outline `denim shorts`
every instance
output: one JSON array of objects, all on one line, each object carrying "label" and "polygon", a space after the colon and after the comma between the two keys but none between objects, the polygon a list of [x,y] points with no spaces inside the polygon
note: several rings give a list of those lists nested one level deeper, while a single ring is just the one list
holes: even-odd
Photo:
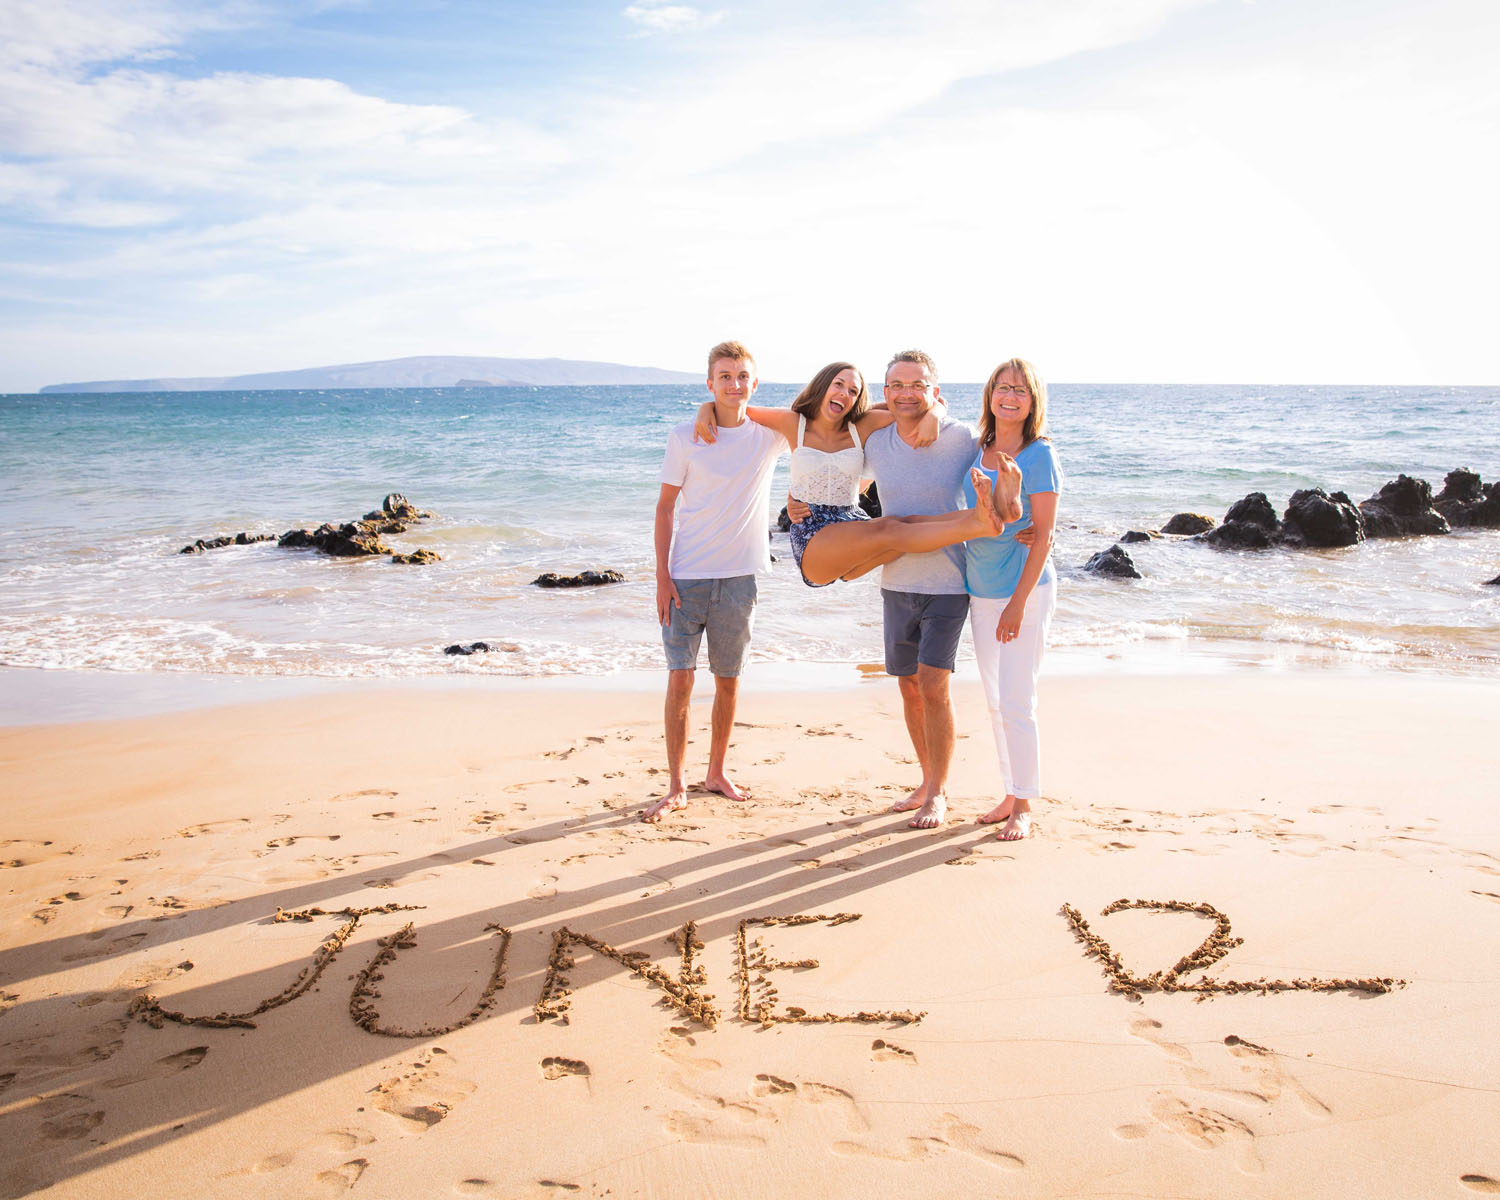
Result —
[{"label": "denim shorts", "polygon": [[899,592],[882,589],[884,616],[885,664],[888,675],[909,676],[915,674],[919,663],[948,671],[954,671],[957,647],[968,615],[969,599],[967,594],[932,594]]},{"label": "denim shorts", "polygon": [[668,670],[696,670],[701,640],[707,632],[709,668],[714,676],[733,677],[741,673],[750,642],[754,610],[757,600],[757,578],[753,574],[731,578],[673,580],[682,606],[672,606],[669,622],[661,628]]}]

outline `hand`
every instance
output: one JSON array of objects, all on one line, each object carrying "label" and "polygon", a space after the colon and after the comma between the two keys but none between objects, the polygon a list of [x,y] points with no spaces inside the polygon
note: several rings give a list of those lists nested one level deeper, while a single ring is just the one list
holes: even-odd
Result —
[{"label": "hand", "polygon": [[672,609],[681,607],[681,600],[674,583],[670,577],[659,577],[657,582],[656,601],[657,615],[659,627],[670,624]]},{"label": "hand", "polygon": [[717,428],[715,406],[713,402],[705,402],[698,410],[694,426],[693,437],[694,443],[712,444],[716,442]]},{"label": "hand", "polygon": [[788,519],[794,523],[800,523],[810,516],[811,510],[807,504],[789,495],[787,499],[787,509]]},{"label": "hand", "polygon": [[913,445],[918,448],[924,447],[932,444],[937,440],[940,430],[940,423],[938,411],[934,405],[922,418],[918,426]]},{"label": "hand", "polygon": [[1017,637],[1024,615],[1025,604],[1012,598],[1003,611],[997,625],[995,634],[996,640],[1005,643],[1011,642]]},{"label": "hand", "polygon": [[1021,546],[1029,548],[1035,543],[1036,537],[1036,531],[1034,525],[1027,525],[1026,527],[1018,531],[1014,536],[1013,540]]}]

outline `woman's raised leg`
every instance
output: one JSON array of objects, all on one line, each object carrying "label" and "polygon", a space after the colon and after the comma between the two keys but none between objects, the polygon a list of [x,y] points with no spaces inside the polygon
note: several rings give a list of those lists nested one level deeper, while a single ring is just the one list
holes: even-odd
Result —
[{"label": "woman's raised leg", "polygon": [[[997,508],[1002,499],[993,495],[989,478],[976,469],[970,472],[978,500],[973,508],[919,517],[883,517],[868,521],[848,522],[828,526],[814,535],[807,545],[801,564],[803,575],[814,584],[828,583],[837,579],[855,577],[902,554],[935,550],[967,540],[998,535],[1002,530],[1005,518]],[[1001,479],[1007,493],[1005,509],[1018,509],[1019,471],[1013,468],[1016,477],[1012,481],[1002,472]]]}]

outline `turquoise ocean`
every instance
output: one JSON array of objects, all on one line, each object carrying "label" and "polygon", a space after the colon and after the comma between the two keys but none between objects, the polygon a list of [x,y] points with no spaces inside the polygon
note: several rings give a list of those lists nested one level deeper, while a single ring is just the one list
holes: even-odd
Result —
[{"label": "turquoise ocean", "polygon": [[[653,611],[652,521],[664,435],[705,397],[701,386],[18,395],[0,396],[0,680],[6,670],[345,678],[614,676],[662,667]],[[1179,510],[1222,516],[1231,502],[1263,490],[1279,511],[1296,488],[1319,486],[1363,499],[1402,471],[1440,485],[1456,466],[1500,477],[1500,388],[1082,385],[1053,385],[1051,432],[1066,474],[1056,554],[1060,588],[1049,669],[1209,670],[1307,664],[1490,676],[1500,668],[1500,586],[1500,531],[1470,531],[1323,551],[1224,552],[1176,539],[1128,547],[1145,579],[1127,583],[1088,576],[1081,564],[1130,529],[1154,529]],[[772,536],[775,570],[762,583],[753,659],[847,680],[881,657],[880,606],[875,578],[813,591],[801,584],[783,534]],[[264,543],[179,556],[192,540],[243,531],[273,533],[361,516],[394,490],[438,516],[389,541],[401,548],[431,547],[443,561],[424,567],[332,558]],[[571,592],[530,586],[542,571],[621,570],[626,584]],[[977,415],[978,385],[945,387],[953,416],[971,422]],[[445,645],[482,640],[495,648],[470,658],[445,656]],[[759,403],[787,404],[796,388],[765,384]],[[772,495],[785,495],[785,465]]]}]

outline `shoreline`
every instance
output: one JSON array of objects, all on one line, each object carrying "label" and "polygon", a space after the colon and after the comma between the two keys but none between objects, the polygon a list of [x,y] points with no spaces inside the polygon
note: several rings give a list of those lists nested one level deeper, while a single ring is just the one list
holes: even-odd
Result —
[{"label": "shoreline", "polygon": [[[499,675],[478,670],[416,675],[341,677],[310,675],[205,674],[185,671],[127,671],[0,667],[0,729],[171,714],[306,696],[335,697],[392,690],[554,693],[654,693],[664,689],[664,670],[621,670],[613,674]],[[1483,681],[1492,677],[1492,664],[1361,656],[1345,651],[1322,651],[1304,645],[1222,640],[1214,642],[1158,641],[1101,647],[1051,647],[1042,669],[1042,679],[1146,677],[1212,678],[1262,674],[1346,678]],[[880,663],[751,661],[744,675],[745,689],[773,693],[846,691],[889,679]],[[954,686],[978,682],[972,657],[958,661]]]}]

